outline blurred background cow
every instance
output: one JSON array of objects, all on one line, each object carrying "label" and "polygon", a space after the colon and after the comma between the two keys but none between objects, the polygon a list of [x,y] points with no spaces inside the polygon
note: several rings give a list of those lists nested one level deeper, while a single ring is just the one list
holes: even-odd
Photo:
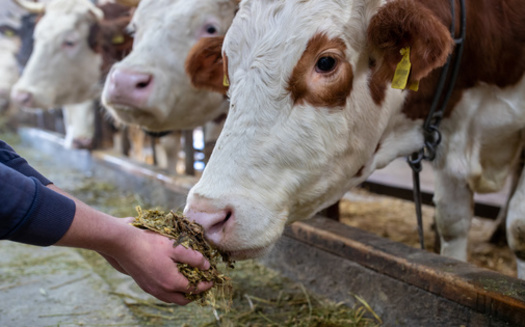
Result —
[{"label": "blurred background cow", "polygon": [[[206,157],[208,157],[215,140],[220,132],[228,105],[223,95],[195,88],[185,73],[185,61],[192,47],[199,39],[212,36],[224,35],[230,26],[237,9],[238,1],[230,0],[144,0],[134,4],[138,6],[133,16],[129,29],[134,35],[133,51],[123,60],[113,67],[107,78],[102,96],[102,102],[111,114],[119,121],[132,126],[139,126],[145,130],[155,133],[177,130],[190,130],[205,124]],[[192,135],[185,133],[186,138]]]},{"label": "blurred background cow", "polygon": [[22,1],[16,1],[21,7],[39,16],[34,32],[35,45],[20,79],[12,89],[11,98],[19,107],[46,110],[63,107],[66,126],[66,145],[83,148],[89,148],[93,146],[95,131],[95,119],[98,106],[96,101],[100,96],[101,82],[112,64],[126,55],[131,46],[131,38],[124,31],[130,19],[130,8],[114,4],[108,4],[97,6],[87,0],[51,0],[47,4]]}]

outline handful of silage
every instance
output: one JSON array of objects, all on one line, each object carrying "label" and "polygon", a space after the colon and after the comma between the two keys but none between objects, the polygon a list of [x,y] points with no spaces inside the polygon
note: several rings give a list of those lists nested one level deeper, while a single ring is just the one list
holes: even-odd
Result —
[{"label": "handful of silage", "polygon": [[183,216],[172,211],[168,213],[156,210],[148,210],[144,211],[139,207],[137,207],[138,217],[133,221],[132,225],[136,227],[153,231],[174,240],[174,247],[180,245],[200,252],[210,263],[210,268],[205,271],[199,269],[183,263],[177,263],[178,270],[188,279],[191,287],[196,287],[199,282],[204,281],[210,281],[214,283],[214,288],[199,294],[186,293],[186,298],[193,300],[200,300],[201,305],[209,302],[214,302],[214,294],[210,291],[214,289],[219,289],[224,297],[231,292],[231,283],[229,278],[219,272],[217,268],[219,258],[226,262],[229,268],[233,268],[233,261],[229,259],[228,255],[219,251],[211,245],[205,240],[202,226],[189,220]]}]

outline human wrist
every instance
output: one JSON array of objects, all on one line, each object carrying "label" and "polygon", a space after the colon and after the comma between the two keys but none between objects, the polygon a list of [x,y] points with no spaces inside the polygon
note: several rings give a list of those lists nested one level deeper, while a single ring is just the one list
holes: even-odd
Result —
[{"label": "human wrist", "polygon": [[127,222],[101,212],[75,199],[76,207],[75,217],[69,229],[63,237],[56,245],[81,248],[92,250],[110,255],[114,252],[121,246],[120,241],[128,232],[126,227]]},{"label": "human wrist", "polygon": [[134,235],[132,226],[130,226],[131,218],[118,218],[109,216],[105,216],[105,230],[101,232],[98,240],[94,242],[94,246],[91,249],[108,256],[115,257],[127,249],[133,242]]}]

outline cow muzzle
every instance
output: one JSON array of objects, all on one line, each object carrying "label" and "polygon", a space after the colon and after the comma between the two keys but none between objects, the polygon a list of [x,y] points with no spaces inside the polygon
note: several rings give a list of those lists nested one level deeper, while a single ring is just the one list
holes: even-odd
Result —
[{"label": "cow muzzle", "polygon": [[104,97],[107,104],[114,106],[125,106],[133,108],[142,108],[146,107],[147,103],[153,92],[154,80],[153,75],[146,73],[137,72],[129,70],[114,69],[110,74],[105,86]]},{"label": "cow muzzle", "polygon": [[11,94],[11,99],[14,104],[20,107],[27,108],[35,108],[34,99],[34,97],[32,93],[28,91],[23,90],[13,89],[12,93]]},{"label": "cow muzzle", "polygon": [[251,223],[247,229],[246,220],[243,224],[238,218],[235,204],[229,205],[225,202],[217,201],[195,194],[190,194],[184,213],[189,219],[198,223],[203,226],[205,236],[207,240],[223,251],[228,253],[232,259],[239,260],[249,259],[262,256],[269,251],[282,231],[279,232],[276,238],[271,235],[263,235]]},{"label": "cow muzzle", "polygon": [[209,241],[220,247],[227,235],[230,225],[232,225],[234,219],[232,210],[228,208],[221,208],[214,206],[211,202],[204,198],[199,197],[195,197],[195,201],[185,209],[185,215],[190,219],[202,225],[204,229],[206,237]]}]

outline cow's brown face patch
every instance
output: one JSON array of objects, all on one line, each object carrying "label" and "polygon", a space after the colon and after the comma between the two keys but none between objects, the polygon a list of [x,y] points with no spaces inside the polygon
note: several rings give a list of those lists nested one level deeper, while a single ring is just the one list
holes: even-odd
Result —
[{"label": "cow's brown face patch", "polygon": [[341,107],[346,104],[346,100],[351,93],[353,80],[353,72],[350,64],[345,57],[346,46],[342,39],[329,39],[327,35],[323,34],[316,34],[309,42],[305,51],[295,67],[289,80],[287,89],[291,94],[294,104],[301,104],[308,103],[316,107],[326,107],[330,108]]},{"label": "cow's brown face patch", "polygon": [[227,76],[227,57],[223,61],[223,56],[221,51],[224,38],[223,36],[218,36],[214,37],[203,37],[192,47],[186,59],[185,66],[186,72],[190,78],[193,86],[200,89],[204,89],[224,94],[228,92],[228,87],[224,82],[224,77]]}]

